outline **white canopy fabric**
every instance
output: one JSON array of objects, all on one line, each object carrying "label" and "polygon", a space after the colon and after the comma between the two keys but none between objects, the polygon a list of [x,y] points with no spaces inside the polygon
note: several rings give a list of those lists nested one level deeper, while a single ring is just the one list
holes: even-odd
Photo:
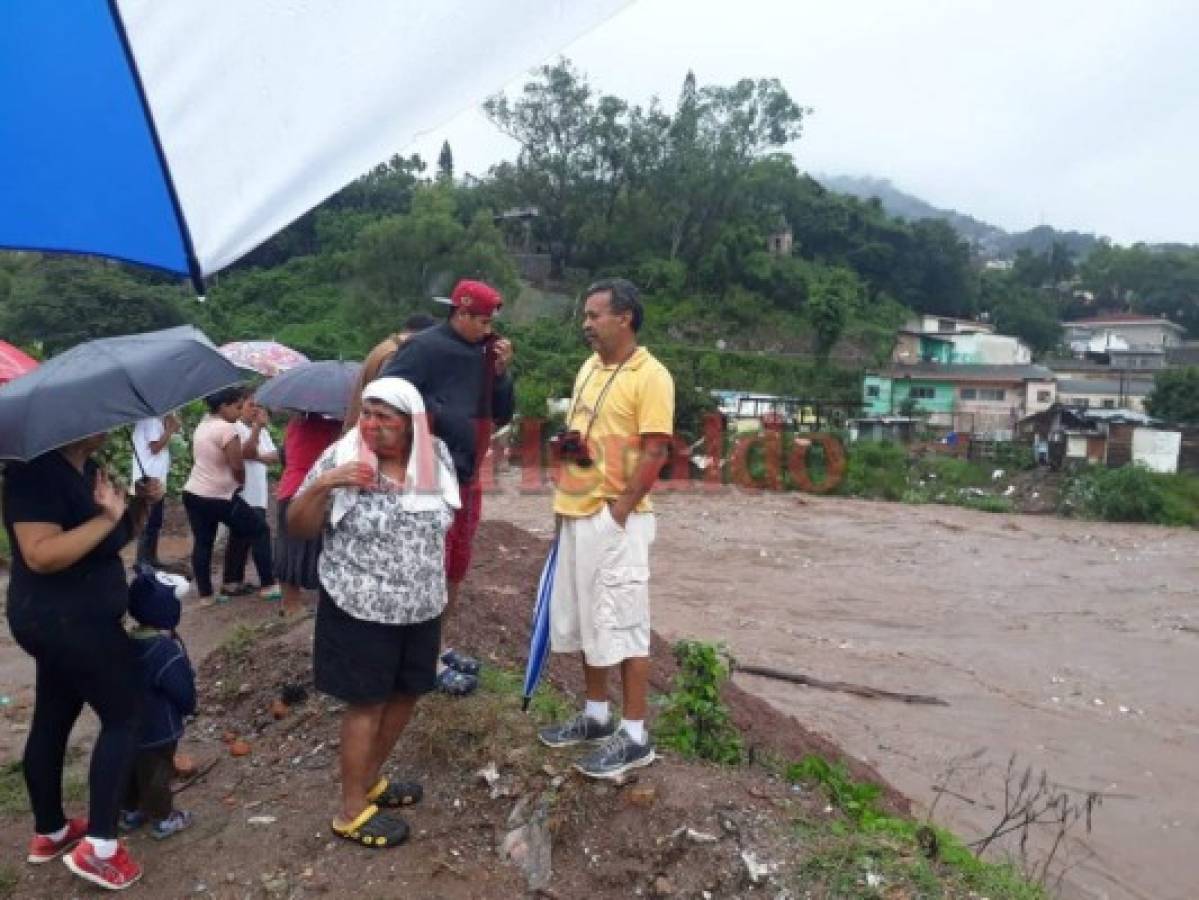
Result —
[{"label": "white canopy fabric", "polygon": [[358,176],[410,147],[414,140],[500,88],[619,10],[628,0],[130,0],[62,6],[42,0],[7,0],[0,8],[0,84],[7,99],[0,129],[6,165],[0,173],[0,195],[10,199],[0,214],[0,246],[93,253],[189,273],[197,280],[233,262]]}]

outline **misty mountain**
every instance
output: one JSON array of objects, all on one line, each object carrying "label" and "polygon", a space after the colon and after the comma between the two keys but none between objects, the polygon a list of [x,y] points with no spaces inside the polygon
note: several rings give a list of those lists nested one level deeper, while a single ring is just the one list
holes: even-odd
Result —
[{"label": "misty mountain", "polygon": [[867,177],[816,175],[816,179],[830,190],[864,199],[877,197],[888,214],[910,221],[928,218],[938,218],[946,221],[986,259],[1011,259],[1023,248],[1037,254],[1048,251],[1056,240],[1064,243],[1076,258],[1086,257],[1099,241],[1097,235],[1072,231],[1060,231],[1048,226],[1039,226],[1023,232],[1011,233],[999,227],[954,210],[941,209],[899,189],[886,179]]}]

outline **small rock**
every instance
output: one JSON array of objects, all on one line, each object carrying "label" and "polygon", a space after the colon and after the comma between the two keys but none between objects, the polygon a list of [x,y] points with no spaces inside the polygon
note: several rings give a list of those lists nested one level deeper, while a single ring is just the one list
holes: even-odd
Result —
[{"label": "small rock", "polygon": [[684,837],[692,843],[701,844],[705,844],[716,843],[718,840],[717,836],[704,832],[698,831],[686,826],[681,826],[672,833],[671,838],[677,840]]},{"label": "small rock", "polygon": [[493,789],[499,780],[500,776],[495,761],[490,761],[486,766],[475,772],[476,777],[483,781],[488,787]]},{"label": "small rock", "polygon": [[285,872],[279,872],[275,873],[264,873],[260,876],[260,880],[264,889],[268,895],[275,896],[283,896],[287,894],[289,890],[289,883]]},{"label": "small rock", "polygon": [[666,876],[659,876],[654,880],[653,887],[653,896],[671,896],[674,892],[674,886]]},{"label": "small rock", "polygon": [[642,783],[631,786],[625,793],[625,799],[632,805],[644,808],[652,807],[658,798],[658,792],[657,787],[653,784],[645,783]]},{"label": "small rock", "polygon": [[205,883],[199,882],[193,887],[192,892],[198,894],[207,893],[208,887]]},{"label": "small rock", "polygon": [[252,816],[247,819],[247,825],[263,826],[270,825],[277,821],[277,817],[272,815],[263,815],[259,816]]},{"label": "small rock", "polygon": [[269,711],[272,717],[276,720],[280,720],[288,715],[290,708],[288,704],[277,698],[270,703]]},{"label": "small rock", "polygon": [[744,866],[745,874],[749,882],[754,885],[760,884],[763,880],[769,876],[773,868],[771,864],[759,861],[753,853],[749,851],[742,851],[740,855]]},{"label": "small rock", "polygon": [[189,777],[195,774],[197,770],[197,765],[194,757],[186,753],[179,752],[174,755],[173,762],[177,777],[184,778]]},{"label": "small rock", "polygon": [[243,683],[239,685],[237,692],[239,696],[244,696],[249,695],[252,691],[252,686],[248,683]]},{"label": "small rock", "polygon": [[243,757],[251,754],[251,747],[246,741],[239,739],[235,739],[229,746],[229,751],[232,756],[237,757]]}]

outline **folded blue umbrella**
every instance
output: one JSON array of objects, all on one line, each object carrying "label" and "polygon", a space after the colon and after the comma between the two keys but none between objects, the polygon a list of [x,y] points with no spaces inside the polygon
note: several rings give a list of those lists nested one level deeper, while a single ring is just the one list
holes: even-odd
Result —
[{"label": "folded blue umbrella", "polygon": [[548,655],[550,643],[550,606],[556,572],[558,553],[558,535],[555,535],[540,576],[532,624],[532,632],[523,689],[522,711],[527,711],[533,695],[541,678]]}]

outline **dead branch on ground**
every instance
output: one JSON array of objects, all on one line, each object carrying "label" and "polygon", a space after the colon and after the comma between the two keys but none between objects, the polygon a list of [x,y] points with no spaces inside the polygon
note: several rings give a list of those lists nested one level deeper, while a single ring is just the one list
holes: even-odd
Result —
[{"label": "dead branch on ground", "polygon": [[736,663],[733,671],[746,673],[829,691],[846,693],[869,699],[888,699],[913,704],[948,706],[948,702],[936,696],[891,691],[847,682],[835,681],[827,681],[799,673],[793,673],[768,667]]}]

